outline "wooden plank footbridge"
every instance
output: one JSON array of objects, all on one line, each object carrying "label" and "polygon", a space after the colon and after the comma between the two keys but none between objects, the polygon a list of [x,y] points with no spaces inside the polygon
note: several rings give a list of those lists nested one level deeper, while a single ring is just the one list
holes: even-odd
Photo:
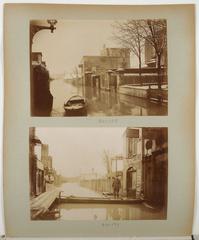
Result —
[{"label": "wooden plank footbridge", "polygon": [[[30,204],[31,212],[31,219],[33,220],[38,218],[38,217],[43,215],[49,212],[50,214],[49,209],[55,201],[59,204],[68,203],[73,204],[77,203],[78,204],[138,204],[143,202],[143,200],[139,199],[127,199],[121,198],[115,199],[111,196],[93,197],[87,197],[67,196],[62,196],[60,191],[56,189],[50,191],[42,193],[42,194],[35,198],[31,200]],[[57,213],[59,216],[60,212],[56,210],[52,213]]]}]

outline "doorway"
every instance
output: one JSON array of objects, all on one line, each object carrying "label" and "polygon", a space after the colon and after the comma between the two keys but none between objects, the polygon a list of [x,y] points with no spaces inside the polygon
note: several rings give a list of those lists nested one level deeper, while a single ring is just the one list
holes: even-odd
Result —
[{"label": "doorway", "polygon": [[135,168],[131,167],[127,170],[127,179],[126,183],[127,195],[128,198],[136,198],[136,193],[137,177],[137,172]]}]

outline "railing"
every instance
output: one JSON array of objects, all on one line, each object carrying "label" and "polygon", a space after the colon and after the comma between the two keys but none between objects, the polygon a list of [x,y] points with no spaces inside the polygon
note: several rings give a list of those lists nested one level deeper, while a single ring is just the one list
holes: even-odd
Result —
[{"label": "railing", "polygon": [[[136,75],[124,75],[122,78],[120,85],[130,84],[133,85],[157,85],[158,83],[158,76],[157,74],[155,75],[140,75],[142,76]],[[160,75],[160,78],[161,84],[167,84],[167,75]]]}]

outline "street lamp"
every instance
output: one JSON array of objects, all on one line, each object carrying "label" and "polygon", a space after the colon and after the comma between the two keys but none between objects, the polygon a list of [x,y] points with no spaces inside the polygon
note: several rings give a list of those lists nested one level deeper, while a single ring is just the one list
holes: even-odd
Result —
[{"label": "street lamp", "polygon": [[46,21],[50,24],[50,29],[52,34],[55,29],[56,29],[55,26],[57,22],[57,20],[53,19],[49,20]]},{"label": "street lamp", "polygon": [[47,23],[51,26],[44,26],[38,25],[35,23],[31,23],[30,26],[30,34],[31,44],[33,39],[33,38],[36,33],[41,30],[49,29],[51,32],[52,34],[55,29],[56,29],[55,26],[57,24],[57,20],[55,19],[49,19],[48,21],[47,19]]}]

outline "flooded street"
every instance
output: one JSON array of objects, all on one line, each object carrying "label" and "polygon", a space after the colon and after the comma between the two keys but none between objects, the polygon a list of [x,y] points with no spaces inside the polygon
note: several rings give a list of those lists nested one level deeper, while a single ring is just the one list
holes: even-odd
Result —
[{"label": "flooded street", "polygon": [[[56,208],[60,209],[61,216],[60,220],[139,220],[146,219],[144,220],[151,219],[166,219],[166,210],[162,209],[153,209],[148,207],[143,204],[98,204],[92,203],[90,204],[64,203],[62,204],[57,204]],[[64,192],[61,194],[68,196],[91,197],[100,197],[101,194],[82,187],[77,184],[79,183],[65,183],[59,188]]]},{"label": "flooded street", "polygon": [[61,215],[61,220],[145,220],[149,219],[153,220],[158,219],[165,219],[166,215],[163,210],[157,210],[151,209],[147,207],[142,204],[132,204],[134,205],[126,204],[97,204],[91,203],[93,204],[61,204],[57,207],[60,209]]},{"label": "flooded street", "polygon": [[74,95],[78,95],[85,96],[88,104],[88,116],[122,116],[133,115],[131,116],[163,115],[167,114],[167,107],[162,105],[158,103],[148,102],[147,100],[140,98],[119,94],[114,91],[107,91],[101,90],[94,88],[88,87],[84,87],[84,89],[81,87],[78,88],[63,79],[59,79],[51,81],[50,86],[50,90],[53,96],[53,109],[51,115],[55,117],[60,116],[64,116],[64,110],[63,106],[65,101]]},{"label": "flooded street", "polygon": [[77,183],[65,183],[63,184],[62,185],[59,190],[62,191],[62,195],[67,196],[86,197],[99,197],[103,196],[99,193],[93,191],[89,189],[82,187]]}]

